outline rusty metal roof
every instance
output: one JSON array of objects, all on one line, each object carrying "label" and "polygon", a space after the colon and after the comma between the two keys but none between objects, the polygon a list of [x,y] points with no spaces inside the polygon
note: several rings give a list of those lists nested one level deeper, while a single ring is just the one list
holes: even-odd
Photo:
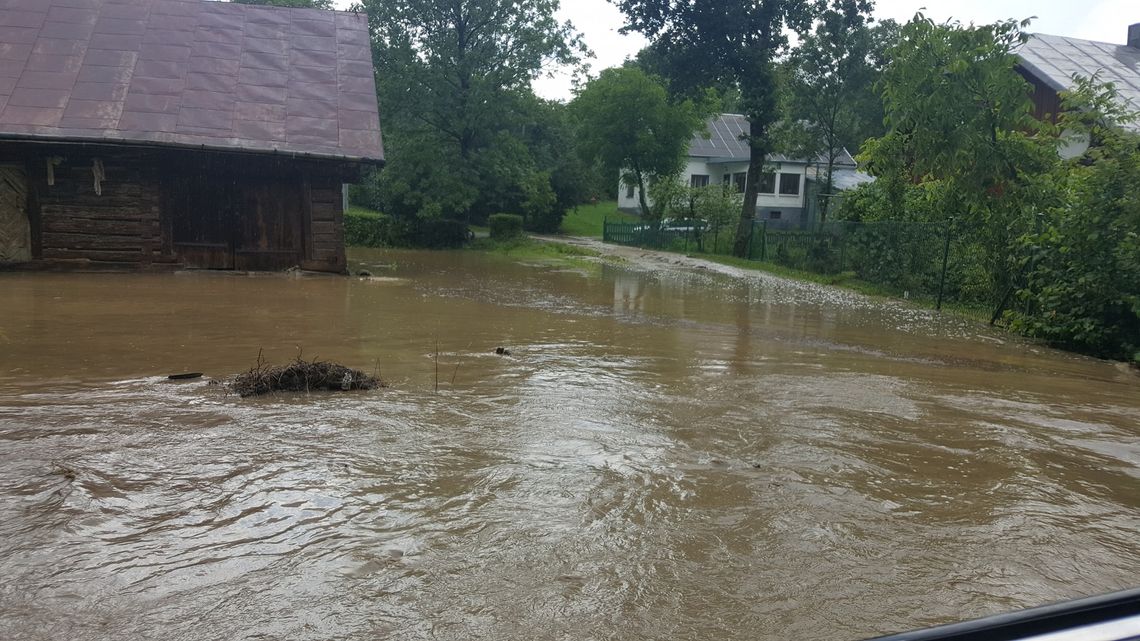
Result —
[{"label": "rusty metal roof", "polygon": [[276,152],[362,161],[382,161],[383,154],[367,21],[363,13],[267,7],[202,0],[0,0],[0,137],[154,144],[263,152]]}]

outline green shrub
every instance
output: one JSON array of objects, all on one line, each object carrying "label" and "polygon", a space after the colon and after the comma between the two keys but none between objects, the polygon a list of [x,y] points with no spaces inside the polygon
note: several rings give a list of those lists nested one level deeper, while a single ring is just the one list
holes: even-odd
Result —
[{"label": "green shrub", "polygon": [[467,224],[461,221],[437,218],[396,219],[385,215],[358,209],[347,212],[344,216],[346,245],[372,247],[412,247],[432,249],[452,249],[462,247],[471,236]]},{"label": "green shrub", "polygon": [[1135,185],[1140,184],[1140,137],[1120,125],[1136,121],[1140,114],[1118,111],[1111,106],[1122,104],[1111,85],[1096,85],[1096,78],[1077,82],[1076,91],[1066,98],[1067,111],[1061,126],[1083,133],[1096,143],[1081,157],[1069,161],[1054,180],[1063,187],[1064,200],[1045,210],[1038,219],[1035,232],[1019,238],[1021,267],[1026,275],[1018,296],[1020,304],[1005,313],[1015,330],[1058,346],[1108,358],[1135,361],[1140,350],[1140,202]]},{"label": "green shrub", "polygon": [[522,206],[524,217],[524,225],[526,229],[542,233],[553,233],[558,231],[565,212],[565,207],[561,206],[557,196],[551,185],[550,172],[535,172],[524,180],[523,189],[525,196]]},{"label": "green shrub", "polygon": [[344,215],[344,222],[345,244],[351,246],[380,247],[392,245],[393,220],[389,217],[381,214],[351,210]]},{"label": "green shrub", "polygon": [[489,217],[488,222],[490,230],[490,238],[497,240],[505,240],[517,237],[522,235],[523,227],[523,217],[517,215],[507,214],[494,214]]}]

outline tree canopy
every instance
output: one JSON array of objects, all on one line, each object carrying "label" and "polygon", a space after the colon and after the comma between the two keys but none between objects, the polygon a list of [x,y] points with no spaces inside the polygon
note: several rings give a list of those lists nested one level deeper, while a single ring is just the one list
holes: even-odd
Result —
[{"label": "tree canopy", "polygon": [[[845,149],[857,152],[865,139],[883,134],[881,100],[872,87],[880,71],[876,68],[876,32],[898,29],[894,22],[886,22],[881,30],[872,28],[869,16],[872,6],[870,0],[832,0],[831,4],[824,10],[811,33],[805,35],[782,66],[783,118],[778,128],[783,150],[798,157],[813,159],[821,156],[826,159],[824,174],[824,193],[832,194],[834,165]],[[826,200],[820,210],[825,220],[828,208]]]},{"label": "tree canopy", "polygon": [[704,113],[690,99],[671,103],[663,85],[634,66],[607,69],[583,87],[570,106],[578,125],[578,148],[585,158],[598,161],[608,176],[621,176],[621,183],[637,187],[642,215],[648,218],[652,216],[646,197],[648,183],[657,179],[673,180],[683,167],[687,147],[694,133],[703,127]]},{"label": "tree canopy", "polygon": [[571,24],[559,24],[554,15],[559,6],[558,0],[538,0],[522,3],[512,0],[363,0],[373,36],[374,57],[387,117],[396,117],[447,140],[464,160],[488,141],[500,124],[508,95],[529,91],[530,84],[549,64],[575,64],[585,49]]},{"label": "tree canopy", "polygon": [[675,91],[681,92],[708,86],[733,87],[739,90],[741,107],[750,122],[750,159],[747,184],[734,249],[734,255],[744,256],[757,202],[759,184],[765,158],[772,150],[771,127],[779,119],[775,66],[776,55],[788,45],[787,28],[803,34],[808,29],[818,10],[817,0],[729,0],[717,2],[693,2],[689,0],[610,0],[626,15],[627,23],[623,30],[640,32],[652,41],[655,57],[666,70]]},{"label": "tree canopy", "polygon": [[[959,300],[991,306],[993,321],[1005,320],[1011,328],[1060,346],[1109,357],[1140,360],[1140,203],[1134,187],[1140,179],[1140,137],[1123,127],[1137,116],[1123,109],[1114,89],[1094,79],[1075,79],[1076,89],[1065,97],[1058,124],[1033,118],[1031,87],[1017,71],[1016,47],[1026,41],[1025,22],[1005,21],[989,25],[938,24],[920,15],[905,26],[881,80],[888,131],[865,145],[861,158],[878,182],[860,189],[844,206],[845,214],[867,219],[938,222],[945,226],[959,259],[950,263],[949,279]],[[1082,156],[1065,161],[1058,154],[1059,143],[1074,133],[1083,134],[1089,148]]]},{"label": "tree canopy", "polygon": [[558,0],[536,0],[523,3],[512,0],[363,0],[361,7],[369,19],[389,165],[375,181],[377,204],[392,215],[442,217],[481,221],[494,212],[522,213],[522,207],[548,202],[548,192],[567,194],[571,188],[557,182],[579,172],[541,149],[550,142],[537,141],[534,136],[565,135],[566,129],[554,107],[536,100],[529,84],[553,64],[576,64],[586,51],[572,25],[557,21]]}]

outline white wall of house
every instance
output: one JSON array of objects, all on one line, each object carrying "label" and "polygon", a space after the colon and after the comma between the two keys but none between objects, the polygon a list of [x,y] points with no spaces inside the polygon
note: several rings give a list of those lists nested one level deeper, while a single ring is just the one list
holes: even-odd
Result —
[{"label": "white wall of house", "polygon": [[[769,168],[769,172],[776,174],[772,188],[761,192],[758,197],[757,205],[758,209],[799,209],[804,207],[807,168],[807,164],[783,162]],[[738,163],[708,163],[708,170],[714,173],[713,184],[723,184],[726,174],[730,182],[735,182],[738,174],[747,174],[748,162]],[[780,187],[782,179],[780,174],[787,174],[796,178],[787,179],[797,181],[797,187],[794,194],[782,194]]]},{"label": "white wall of house", "polygon": [[639,211],[640,207],[637,188],[628,186],[623,182],[619,175],[619,183],[618,206],[619,210],[626,211]]},{"label": "white wall of house", "polygon": [[[759,196],[757,206],[758,211],[781,211],[786,210],[798,212],[805,207],[805,196],[807,165],[802,163],[783,162],[771,167],[770,171],[775,174],[774,184],[767,192],[762,191]],[[748,162],[723,163],[701,158],[690,158],[680,179],[690,185],[695,182],[703,182],[706,176],[709,184],[723,184],[726,174],[730,182],[735,181],[738,174],[747,174]],[[639,207],[638,189],[619,184],[618,208],[628,211],[636,211]],[[798,180],[798,188],[795,194],[782,194],[780,187],[782,180]],[[794,177],[782,178],[781,173]]]}]

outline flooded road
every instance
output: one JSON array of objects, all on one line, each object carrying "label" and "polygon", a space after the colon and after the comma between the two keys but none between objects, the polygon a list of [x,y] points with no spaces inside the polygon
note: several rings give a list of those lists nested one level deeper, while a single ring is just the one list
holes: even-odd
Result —
[{"label": "flooded road", "polygon": [[[760,277],[598,262],[572,269],[522,265],[476,253],[375,252],[354,256],[379,279],[227,275],[0,274],[0,635],[5,639],[749,639],[854,639],[1135,586],[1140,570],[1140,378],[1109,364],[1023,344],[974,324],[843,292]],[[237,399],[205,379],[173,384],[164,375],[195,370],[219,379],[252,367],[259,351],[276,364],[302,354],[381,373],[394,387],[366,393]]]}]

